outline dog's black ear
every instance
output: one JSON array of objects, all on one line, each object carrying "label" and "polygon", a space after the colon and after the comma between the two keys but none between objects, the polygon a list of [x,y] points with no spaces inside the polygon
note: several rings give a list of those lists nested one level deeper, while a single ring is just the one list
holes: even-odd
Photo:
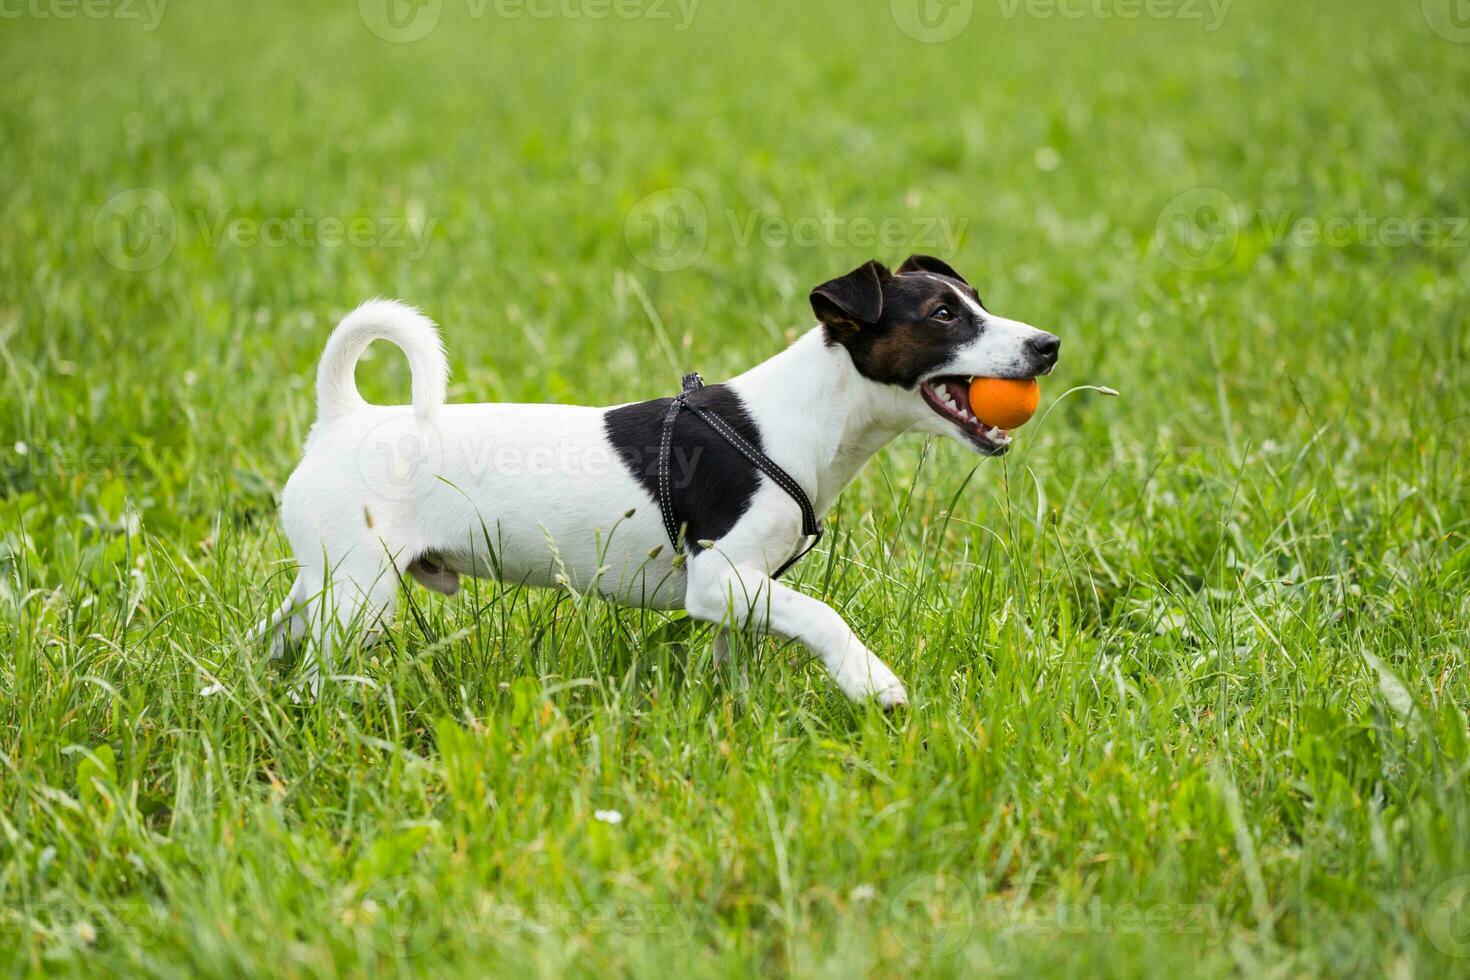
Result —
[{"label": "dog's black ear", "polygon": [[952,278],[968,285],[968,281],[944,261],[935,257],[923,255],[911,255],[898,269],[899,274],[920,271],[928,272]]},{"label": "dog's black ear", "polygon": [[874,325],[881,319],[883,307],[882,283],[893,275],[884,265],[874,260],[843,276],[820,285],[811,292],[810,300],[818,319],[828,328],[829,334],[834,340],[841,340],[851,336],[863,328]]}]

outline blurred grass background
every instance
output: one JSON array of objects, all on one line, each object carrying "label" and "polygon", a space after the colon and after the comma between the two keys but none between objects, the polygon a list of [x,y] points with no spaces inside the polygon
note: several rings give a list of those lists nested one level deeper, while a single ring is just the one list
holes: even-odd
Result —
[{"label": "blurred grass background", "polygon": [[[1133,19],[1127,2],[933,4],[929,43],[910,3],[634,3],[594,20],[594,4],[400,3],[302,2],[28,3],[0,20],[0,365],[0,943],[16,973],[737,972],[861,973],[1459,973],[1470,955],[1470,801],[1466,800],[1467,257],[1470,46],[1448,2],[1162,4]],[[444,327],[458,400],[617,402],[669,393],[687,368],[719,379],[770,355],[809,324],[809,287],[875,256],[894,265],[912,250],[942,255],[970,276],[992,309],[1060,333],[1064,360],[1043,393],[1106,383],[1122,398],[1070,397],[997,463],[915,437],[893,446],[842,498],[833,535],[797,581],[834,604],[910,684],[916,707],[892,721],[846,704],[798,649],[765,641],[745,651],[749,688],[709,665],[709,636],[683,621],[562,595],[491,587],[447,603],[418,594],[384,646],[357,653],[323,703],[300,709],[241,637],[286,584],[274,503],[312,419],[311,372],[331,324],[364,297],[387,294],[420,305]],[[407,371],[394,353],[374,350],[359,373],[370,398],[403,400]],[[356,229],[355,243],[325,243],[322,222]]]}]

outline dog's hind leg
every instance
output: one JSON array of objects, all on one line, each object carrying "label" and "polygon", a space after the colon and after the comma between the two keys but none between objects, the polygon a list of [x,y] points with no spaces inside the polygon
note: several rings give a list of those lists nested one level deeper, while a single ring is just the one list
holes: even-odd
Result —
[{"label": "dog's hind leg", "polygon": [[269,616],[255,627],[245,639],[246,647],[253,647],[268,639],[270,660],[283,659],[290,643],[299,642],[305,634],[306,623],[303,611],[303,604],[306,597],[303,575],[298,575],[280,606]]},{"label": "dog's hind leg", "polygon": [[[333,668],[335,653],[339,646],[355,637],[367,642],[391,622],[397,600],[399,572],[387,557],[366,552],[348,557],[319,579],[324,583],[319,593],[308,600],[306,616],[310,635],[299,689],[315,697],[320,695],[325,675]],[[303,579],[311,573],[303,571]]]}]

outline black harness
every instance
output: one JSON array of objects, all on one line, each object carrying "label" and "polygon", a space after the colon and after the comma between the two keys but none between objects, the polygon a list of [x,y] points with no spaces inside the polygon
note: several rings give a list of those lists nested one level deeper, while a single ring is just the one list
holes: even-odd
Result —
[{"label": "black harness", "polygon": [[681,393],[675,397],[664,419],[658,461],[658,501],[667,535],[677,555],[680,548],[681,526],[674,513],[670,474],[670,458],[675,421],[680,411],[687,408],[706,423],[754,466],[788,494],[799,506],[802,516],[802,532],[807,541],[804,548],[780,567],[772,577],[777,579],[812,550],[824,535],[824,527],[817,519],[809,498],[790,475],[738,433],[721,417],[705,408],[689,402],[689,396],[703,388],[704,384],[698,373],[684,375]]}]

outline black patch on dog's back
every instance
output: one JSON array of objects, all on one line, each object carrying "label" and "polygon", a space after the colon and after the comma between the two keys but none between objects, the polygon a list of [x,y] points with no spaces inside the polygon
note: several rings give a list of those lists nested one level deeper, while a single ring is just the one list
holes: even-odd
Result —
[{"label": "black patch on dog's back", "polygon": [[[759,473],[753,465],[708,424],[687,409],[676,416],[670,454],[670,484],[675,522],[686,526],[685,541],[717,540],[726,535],[746,512],[759,485]],[[654,506],[659,506],[658,471],[663,424],[673,398],[662,398],[611,409],[605,414],[604,431],[630,473],[641,483]],[[690,394],[688,401],[716,414],[754,447],[762,450],[761,434],[737,394],[726,385],[713,384]]]}]

